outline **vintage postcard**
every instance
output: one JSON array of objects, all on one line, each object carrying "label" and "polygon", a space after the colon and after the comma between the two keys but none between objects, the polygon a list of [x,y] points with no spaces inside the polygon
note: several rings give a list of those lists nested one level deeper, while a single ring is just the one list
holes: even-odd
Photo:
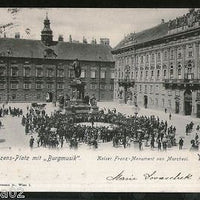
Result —
[{"label": "vintage postcard", "polygon": [[199,192],[200,184],[200,154],[199,150],[200,132],[200,9],[144,9],[128,8],[124,9],[106,8],[0,8],[0,160],[0,191],[20,191],[46,191],[69,192]]}]

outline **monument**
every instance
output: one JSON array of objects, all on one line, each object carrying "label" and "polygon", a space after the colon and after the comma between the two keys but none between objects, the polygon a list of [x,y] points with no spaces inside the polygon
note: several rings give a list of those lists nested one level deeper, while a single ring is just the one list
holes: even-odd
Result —
[{"label": "monument", "polygon": [[65,109],[66,113],[76,114],[81,113],[87,113],[96,111],[99,108],[95,105],[94,107],[94,104],[90,104],[86,101],[85,100],[85,87],[86,83],[82,81],[80,77],[81,75],[81,67],[80,63],[78,59],[77,59],[73,62],[72,66],[74,71],[74,77],[70,84],[71,91],[70,98],[66,99],[67,101],[65,104]]}]

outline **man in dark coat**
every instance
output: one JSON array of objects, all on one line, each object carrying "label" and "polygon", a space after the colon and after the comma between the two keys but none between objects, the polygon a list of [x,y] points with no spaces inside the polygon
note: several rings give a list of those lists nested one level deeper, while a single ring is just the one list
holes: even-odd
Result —
[{"label": "man in dark coat", "polygon": [[179,150],[181,150],[182,149],[183,145],[184,142],[182,138],[179,140]]},{"label": "man in dark coat", "polygon": [[84,98],[85,103],[88,105],[89,105],[90,98],[87,92],[86,95]]},{"label": "man in dark coat", "polygon": [[29,143],[31,148],[33,148],[34,140],[33,136],[31,136]]}]

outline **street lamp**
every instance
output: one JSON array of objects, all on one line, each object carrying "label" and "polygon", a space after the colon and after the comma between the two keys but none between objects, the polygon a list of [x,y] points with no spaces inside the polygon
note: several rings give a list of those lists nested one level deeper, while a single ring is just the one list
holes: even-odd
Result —
[{"label": "street lamp", "polygon": [[98,87],[98,97],[100,98],[98,98],[100,102],[101,97],[100,96],[100,87],[101,83],[100,85],[101,79],[101,63],[99,66],[99,71],[98,75],[99,73],[98,82],[99,80]]},{"label": "street lamp", "polygon": [[55,105],[56,107],[57,97],[57,72],[58,68],[57,70],[58,67],[56,62],[56,66],[55,79]]},{"label": "street lamp", "polygon": [[11,53],[10,49],[8,49],[7,52],[7,60],[8,58],[7,63],[7,104],[9,102],[10,98],[10,59],[9,58],[11,57],[9,57]]}]

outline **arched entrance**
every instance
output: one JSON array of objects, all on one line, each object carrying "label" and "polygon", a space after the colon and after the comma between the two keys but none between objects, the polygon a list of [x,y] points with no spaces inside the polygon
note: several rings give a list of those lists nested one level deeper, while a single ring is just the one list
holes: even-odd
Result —
[{"label": "arched entrance", "polygon": [[200,118],[200,103],[198,103],[197,106],[197,118]]},{"label": "arched entrance", "polygon": [[177,101],[175,103],[175,113],[178,114],[179,114],[180,108],[180,103],[181,102]]},{"label": "arched entrance", "polygon": [[53,100],[53,93],[51,92],[47,92],[46,99],[47,102],[52,102]]},{"label": "arched entrance", "polygon": [[192,91],[190,90],[186,90],[184,94],[184,109],[185,115],[191,115],[192,111]]},{"label": "arched entrance", "polygon": [[148,102],[148,96],[146,94],[144,97],[144,107],[147,108]]},{"label": "arched entrance", "polygon": [[177,95],[175,97],[175,113],[178,114],[179,114],[180,110],[180,97],[181,96]]}]

